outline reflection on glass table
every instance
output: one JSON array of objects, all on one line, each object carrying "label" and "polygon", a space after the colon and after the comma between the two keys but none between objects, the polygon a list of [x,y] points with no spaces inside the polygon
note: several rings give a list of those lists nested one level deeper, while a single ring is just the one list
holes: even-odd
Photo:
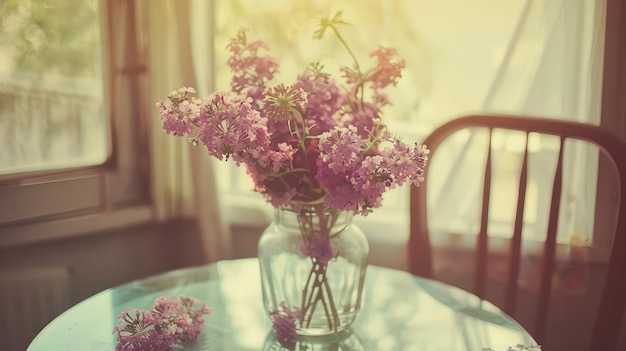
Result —
[{"label": "reflection on glass table", "polygon": [[301,339],[285,347],[275,340],[270,321],[262,306],[258,264],[255,258],[220,262],[205,266],[174,271],[130,283],[103,291],[69,309],[44,328],[29,346],[28,351],[61,350],[114,350],[116,341],[112,332],[117,322],[117,316],[128,307],[149,309],[157,297],[183,295],[203,300],[214,311],[206,316],[202,334],[195,340],[185,344],[185,350],[273,350],[360,350],[481,351],[484,347],[499,351],[518,344],[535,345],[535,341],[524,329],[493,305],[457,288],[437,282],[416,277],[401,271],[369,265],[367,272],[364,307],[350,329],[334,337],[321,340]]}]

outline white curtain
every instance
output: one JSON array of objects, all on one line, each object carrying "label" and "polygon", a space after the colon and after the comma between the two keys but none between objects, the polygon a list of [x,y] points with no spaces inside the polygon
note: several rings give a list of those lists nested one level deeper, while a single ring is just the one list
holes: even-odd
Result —
[{"label": "white curtain", "polygon": [[[184,138],[176,138],[162,132],[156,108],[152,111],[151,128],[153,198],[158,218],[162,220],[177,217],[192,217],[197,219],[204,243],[205,254],[208,261],[230,258],[230,241],[228,228],[224,222],[212,162],[201,146],[194,147]],[[211,57],[211,39],[204,38],[206,46],[202,41],[192,41],[192,31],[198,20],[207,20],[209,13],[199,14],[190,1],[184,0],[161,0],[147,2],[149,12],[150,84],[150,101],[154,103],[159,100],[164,100],[169,92],[184,86],[195,87],[200,96],[206,95],[207,69],[201,67],[211,67],[210,62],[197,62],[201,59]]]},{"label": "white curtain", "polygon": [[599,106],[601,89],[603,46],[605,0],[592,1],[586,0],[526,0],[523,10],[510,43],[506,50],[500,67],[483,102],[482,110],[561,118],[599,125]]},{"label": "white curtain", "polygon": [[[478,112],[502,113],[560,118],[599,125],[601,91],[605,1],[571,0],[526,0],[512,37]],[[455,150],[464,150],[460,153],[450,153],[446,172],[448,176],[439,181],[439,190],[429,194],[432,224],[444,231],[471,233],[477,230],[480,209],[474,205],[480,201],[485,158],[471,156],[478,154],[486,156],[486,135],[477,131],[472,134],[459,136]],[[559,239],[563,241],[571,240],[574,235],[583,240],[592,239],[593,218],[597,165],[597,151],[574,144],[566,144],[567,154],[574,155],[565,159],[564,193],[562,207],[564,211],[559,228]],[[509,134],[498,136],[493,145],[494,178],[492,182],[492,204],[490,212],[503,213],[500,219],[490,223],[490,229],[502,236],[511,235],[514,216],[514,205],[523,143],[523,137]],[[529,175],[532,189],[526,200],[535,206],[535,217],[526,219],[531,221],[532,236],[540,240],[547,230],[547,214],[555,168],[546,167],[556,156],[558,144],[556,140],[542,139],[531,141]],[[466,214],[451,221],[448,213]],[[460,170],[467,170],[469,165],[472,172],[464,172],[458,177]],[[464,188],[465,196],[459,197],[458,191]]]}]

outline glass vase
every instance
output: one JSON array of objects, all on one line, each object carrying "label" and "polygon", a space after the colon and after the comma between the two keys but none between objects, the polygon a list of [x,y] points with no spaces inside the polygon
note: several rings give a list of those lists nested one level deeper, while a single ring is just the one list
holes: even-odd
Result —
[{"label": "glass vase", "polygon": [[261,235],[258,245],[258,250],[264,307],[270,318],[292,318],[295,323],[297,335],[316,336],[335,334],[349,327],[356,317],[362,305],[364,280],[366,271],[369,246],[365,235],[352,221],[352,213],[344,211],[308,208],[297,210],[276,209],[274,220]]}]

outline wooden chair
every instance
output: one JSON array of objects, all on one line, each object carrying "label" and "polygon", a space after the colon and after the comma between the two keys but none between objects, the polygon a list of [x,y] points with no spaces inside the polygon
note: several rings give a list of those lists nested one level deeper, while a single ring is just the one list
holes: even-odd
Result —
[{"label": "wooden chair", "polygon": [[[509,311],[516,303],[519,276],[524,214],[528,178],[529,132],[555,136],[560,142],[549,208],[546,239],[543,245],[542,268],[537,300],[534,329],[529,331],[539,343],[543,343],[550,300],[557,245],[557,228],[563,183],[564,141],[574,139],[590,143],[598,147],[615,170],[618,185],[616,193],[611,195],[617,197],[616,212],[608,271],[602,293],[589,350],[616,350],[626,303],[626,143],[611,133],[597,126],[567,121],[530,117],[498,115],[473,115],[459,118],[449,122],[436,129],[424,142],[430,150],[430,162],[436,161],[438,148],[442,142],[455,133],[470,128],[482,128],[488,130],[488,151],[486,156],[482,197],[477,205],[480,212],[480,223],[475,244],[476,249],[474,291],[481,298],[486,287],[489,232],[488,225],[492,179],[492,142],[494,129],[520,131],[526,134],[520,174],[515,216],[508,254],[508,268],[504,310]],[[427,212],[427,196],[429,178],[438,176],[429,172],[427,167],[424,183],[419,187],[412,187],[410,197],[410,236],[408,244],[408,269],[412,274],[433,278],[433,257]],[[451,217],[457,214],[449,213]]]}]

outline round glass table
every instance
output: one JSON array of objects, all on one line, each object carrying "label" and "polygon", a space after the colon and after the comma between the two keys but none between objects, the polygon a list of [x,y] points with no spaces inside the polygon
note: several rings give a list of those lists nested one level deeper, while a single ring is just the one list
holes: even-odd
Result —
[{"label": "round glass table", "polygon": [[[48,324],[30,344],[28,351],[64,350],[99,351],[114,351],[116,342],[113,332],[119,314],[128,308],[150,309],[158,296],[168,295],[173,297],[184,295],[205,301],[213,313],[206,315],[202,333],[196,340],[184,344],[184,350],[226,350],[230,351],[257,350],[286,350],[275,340],[270,321],[262,306],[258,263],[256,259],[225,260],[205,266],[177,270],[105,290],[75,305]],[[331,339],[317,340],[299,339],[290,350],[361,350],[480,351],[486,348],[505,351],[510,346],[536,344],[532,337],[519,325],[495,306],[463,290],[438,282],[413,276],[406,272],[371,265],[367,268],[364,306],[351,328]]]}]

